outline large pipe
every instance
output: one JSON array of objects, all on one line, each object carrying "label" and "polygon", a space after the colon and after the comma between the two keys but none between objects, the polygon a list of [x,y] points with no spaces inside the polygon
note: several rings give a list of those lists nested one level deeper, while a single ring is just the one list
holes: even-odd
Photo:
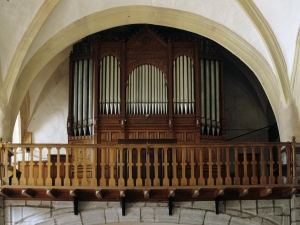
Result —
[{"label": "large pipe", "polygon": [[83,135],[86,135],[87,131],[87,127],[88,111],[88,60],[83,60],[83,91],[82,95],[83,103],[82,109],[83,113],[83,119],[82,123],[83,129]]},{"label": "large pipe", "polygon": [[93,125],[92,127],[93,121],[93,63],[94,65],[93,60],[89,60],[89,67],[88,84],[88,115],[89,133],[91,135],[93,135]]},{"label": "large pipe", "polygon": [[78,90],[78,61],[74,61],[74,77],[73,100],[73,128],[74,136],[77,136],[78,134],[77,130],[78,131],[77,127],[78,123]]},{"label": "large pipe", "polygon": [[220,80],[219,75],[219,61],[216,61],[216,113],[217,129],[217,135],[219,135],[220,129],[220,91],[219,88],[220,90],[219,78]]},{"label": "large pipe", "polygon": [[78,109],[77,107],[78,111],[78,124],[79,136],[82,136],[82,61],[79,61],[78,74]]},{"label": "large pipe", "polygon": [[209,64],[209,60],[206,60],[206,118],[207,130],[207,134],[208,136],[210,132],[211,120],[211,112],[210,110],[211,106],[210,102],[211,104],[210,86],[210,73],[209,68],[210,70]]},{"label": "large pipe", "polygon": [[200,61],[200,74],[201,90],[201,128],[202,134],[204,134],[205,124],[206,126],[205,111],[205,77],[204,70],[205,72],[204,65],[205,67],[204,61],[202,58]]},{"label": "large pipe", "polygon": [[214,67],[215,61],[213,60],[211,60],[211,112],[212,128],[212,135],[214,135],[215,127],[216,127],[215,108],[216,99],[215,98],[215,90],[216,92],[215,85],[215,65]]}]

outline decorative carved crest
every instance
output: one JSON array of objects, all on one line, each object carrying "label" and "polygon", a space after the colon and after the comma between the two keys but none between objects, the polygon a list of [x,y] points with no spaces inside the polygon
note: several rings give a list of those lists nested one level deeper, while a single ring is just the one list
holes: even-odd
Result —
[{"label": "decorative carved crest", "polygon": [[167,47],[167,44],[155,33],[154,33],[150,28],[146,27],[142,30],[127,43],[127,48],[128,52],[165,52]]}]

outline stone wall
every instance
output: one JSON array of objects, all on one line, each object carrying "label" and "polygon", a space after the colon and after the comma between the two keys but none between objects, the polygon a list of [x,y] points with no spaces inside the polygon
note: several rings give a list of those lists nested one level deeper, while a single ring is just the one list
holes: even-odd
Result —
[{"label": "stone wall", "polygon": [[0,200],[0,224],[11,225],[15,224],[24,225],[38,224],[43,225],[50,225],[70,224],[75,225],[80,224],[84,225],[101,224],[116,224],[120,223],[124,224],[143,223],[144,225],[153,223],[158,224],[198,224],[208,225],[208,224],[249,225],[261,224],[266,225],[278,224],[286,225],[291,224],[293,225],[300,224],[300,197],[293,196],[293,199],[273,200],[252,200],[230,201],[220,201],[220,215],[215,214],[215,201],[187,202],[173,202],[173,215],[169,216],[168,202],[148,202],[126,203],[126,215],[122,217],[122,210],[119,202],[83,202],[79,201],[78,215],[74,215],[73,206],[73,202],[59,201],[34,201],[32,200],[24,201]]}]

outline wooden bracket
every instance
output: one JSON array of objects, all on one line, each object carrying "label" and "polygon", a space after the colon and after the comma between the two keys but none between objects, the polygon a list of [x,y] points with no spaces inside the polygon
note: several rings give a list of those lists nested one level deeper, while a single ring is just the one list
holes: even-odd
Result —
[{"label": "wooden bracket", "polygon": [[249,189],[247,189],[243,188],[239,190],[238,193],[238,197],[242,197],[246,196],[249,192]]},{"label": "wooden bracket", "polygon": [[260,197],[264,197],[270,195],[272,193],[272,189],[270,188],[264,188],[264,189],[260,191]]},{"label": "wooden bracket", "polygon": [[219,196],[223,196],[224,194],[224,189],[217,189],[217,191],[215,193],[215,198]]},{"label": "wooden bracket", "polygon": [[200,189],[195,189],[193,190],[192,191],[192,198],[196,198],[200,195],[199,194]]},{"label": "wooden bracket", "polygon": [[57,198],[57,192],[56,194],[55,190],[51,189],[47,189],[46,191],[46,195],[50,197],[51,198]]},{"label": "wooden bracket", "polygon": [[70,190],[69,194],[70,192],[70,196],[75,197],[76,197],[76,190]]},{"label": "wooden bracket", "polygon": [[102,199],[101,191],[103,190],[95,190],[95,194],[98,199]]},{"label": "wooden bracket", "polygon": [[144,195],[144,199],[149,199],[149,194],[150,190],[143,190]]},{"label": "wooden bracket", "polygon": [[34,198],[35,194],[36,194],[34,190],[30,189],[24,189],[26,190],[22,190],[22,195],[23,195],[30,198]]},{"label": "wooden bracket", "polygon": [[77,196],[73,196],[74,211],[74,215],[78,215],[78,197]]},{"label": "wooden bracket", "polygon": [[169,197],[168,200],[169,214],[170,215],[172,215],[173,203],[173,197]]},{"label": "wooden bracket", "polygon": [[0,189],[0,195],[4,197],[8,197],[7,198],[11,197],[11,191],[9,189],[3,188],[5,189]]},{"label": "wooden bracket", "polygon": [[289,188],[288,188],[282,191],[282,196],[289,196],[295,194],[297,192],[297,188],[291,188],[293,187]]},{"label": "wooden bracket", "polygon": [[169,192],[168,197],[171,198],[169,197],[174,197],[175,195],[175,189],[170,189]]}]

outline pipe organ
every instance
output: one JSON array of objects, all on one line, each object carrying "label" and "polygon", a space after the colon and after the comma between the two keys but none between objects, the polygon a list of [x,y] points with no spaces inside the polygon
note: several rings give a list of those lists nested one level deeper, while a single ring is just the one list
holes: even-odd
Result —
[{"label": "pipe organ", "polygon": [[[219,45],[212,41],[199,35],[166,27],[135,25],[131,25],[100,32],[89,36],[75,44],[70,55],[70,94],[68,124],[69,143],[117,143],[121,139],[170,139],[175,140],[179,143],[199,143],[205,141],[222,142],[225,137],[224,99],[223,90],[223,61]],[[132,32],[132,28],[139,28],[137,32]]]}]

